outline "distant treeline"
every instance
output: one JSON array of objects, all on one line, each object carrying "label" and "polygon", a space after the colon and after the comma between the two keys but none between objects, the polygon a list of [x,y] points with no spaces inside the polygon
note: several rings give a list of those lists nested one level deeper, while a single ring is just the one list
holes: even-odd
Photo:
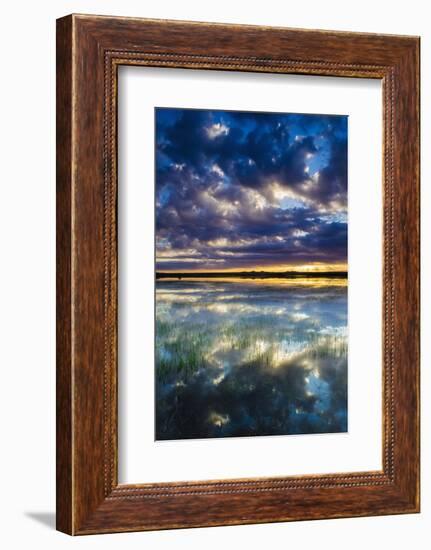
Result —
[{"label": "distant treeline", "polygon": [[329,271],[325,272],[321,271],[310,272],[312,271],[302,272],[294,271],[278,272],[256,271],[244,271],[240,272],[231,272],[227,273],[215,272],[184,273],[180,272],[156,272],[156,279],[174,278],[176,279],[199,278],[246,278],[251,279],[282,278],[287,279],[308,278],[312,279],[317,278],[345,279],[349,276],[346,271]]}]

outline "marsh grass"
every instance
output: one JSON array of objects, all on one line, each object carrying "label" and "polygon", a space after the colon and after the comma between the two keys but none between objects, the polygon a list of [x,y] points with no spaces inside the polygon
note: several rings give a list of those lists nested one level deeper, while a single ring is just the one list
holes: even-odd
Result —
[{"label": "marsh grass", "polygon": [[156,362],[157,374],[159,378],[164,379],[171,374],[182,374],[186,376],[195,372],[206,363],[206,357],[210,343],[210,333],[207,328],[202,329],[200,325],[189,325],[185,327],[178,322],[156,321]]},{"label": "marsh grass", "polygon": [[265,367],[274,367],[300,353],[313,358],[331,357],[338,358],[347,354],[347,337],[343,334],[321,334],[304,330],[299,327],[289,330],[278,328],[276,320],[268,318],[266,323],[264,318],[235,322],[224,321],[215,325],[186,323],[180,321],[156,320],[156,366],[158,379],[165,382],[171,377],[182,376],[186,378],[201,369],[215,364],[218,355],[231,352],[239,352],[239,365],[250,364],[259,364]]}]

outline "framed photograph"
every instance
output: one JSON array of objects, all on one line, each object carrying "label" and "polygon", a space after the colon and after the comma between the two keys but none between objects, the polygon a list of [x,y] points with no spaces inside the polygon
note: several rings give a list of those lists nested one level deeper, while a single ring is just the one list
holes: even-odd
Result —
[{"label": "framed photograph", "polygon": [[99,533],[419,512],[419,41],[416,37],[76,15],[57,20],[57,529],[72,535]]}]

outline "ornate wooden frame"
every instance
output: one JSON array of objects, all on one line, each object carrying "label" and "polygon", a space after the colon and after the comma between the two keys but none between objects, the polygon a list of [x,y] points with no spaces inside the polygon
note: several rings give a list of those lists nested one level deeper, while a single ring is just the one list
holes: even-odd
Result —
[{"label": "ornate wooden frame", "polygon": [[[414,37],[123,18],[73,15],[57,20],[57,529],[70,534],[79,534],[388,514],[419,512],[419,38]],[[124,64],[202,69],[343,76],[381,79],[383,83],[384,121],[384,190],[383,416],[383,470],[342,474],[132,485],[117,484],[117,350],[116,135],[117,67]]]}]

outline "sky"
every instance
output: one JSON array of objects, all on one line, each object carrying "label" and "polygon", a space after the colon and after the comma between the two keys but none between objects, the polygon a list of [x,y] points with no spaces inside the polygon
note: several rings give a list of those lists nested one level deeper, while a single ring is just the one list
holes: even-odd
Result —
[{"label": "sky", "polygon": [[156,271],[166,272],[267,270],[265,271],[347,269],[347,116],[210,110],[171,108],[156,108],[156,164]]}]

